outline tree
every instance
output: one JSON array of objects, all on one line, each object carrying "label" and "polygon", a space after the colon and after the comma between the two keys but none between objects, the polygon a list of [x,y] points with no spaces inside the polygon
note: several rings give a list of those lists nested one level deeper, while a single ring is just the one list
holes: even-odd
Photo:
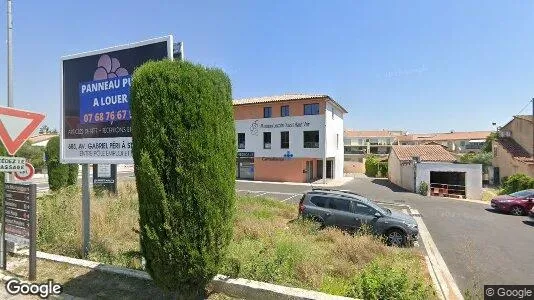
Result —
[{"label": "tree", "polygon": [[[60,163],[60,141],[58,136],[57,136],[50,139],[47,144],[45,152],[47,159],[46,163],[48,171],[48,176],[49,188],[53,191],[57,190],[64,187],[71,185],[76,184],[78,175],[78,164],[64,164]],[[76,173],[74,178],[74,168]]]},{"label": "tree", "polygon": [[236,146],[230,79],[221,71],[186,62],[161,61],[146,63],[134,72],[131,93],[131,101],[133,148],[136,181],[139,198],[139,216],[142,254],[146,260],[146,269],[158,286],[166,291],[178,294],[180,298],[190,299],[203,297],[206,285],[217,273],[225,256],[227,245],[231,241],[235,198],[235,168]]},{"label": "tree", "polygon": [[486,170],[488,166],[492,165],[493,154],[490,152],[481,152],[479,153],[467,153],[461,156],[459,160],[461,163],[476,164],[482,164],[484,170]]},{"label": "tree", "polygon": [[46,134],[50,131],[49,126],[45,125],[41,126],[39,130],[39,134]]},{"label": "tree", "polygon": [[41,170],[44,168],[45,164],[43,157],[44,151],[44,147],[32,146],[32,144],[28,141],[23,144],[23,146],[16,152],[15,156],[22,157],[26,158],[27,162],[31,163],[35,169],[36,171]]},{"label": "tree", "polygon": [[497,132],[492,132],[486,139],[486,141],[482,149],[480,149],[484,152],[492,152],[492,142],[499,137]]}]

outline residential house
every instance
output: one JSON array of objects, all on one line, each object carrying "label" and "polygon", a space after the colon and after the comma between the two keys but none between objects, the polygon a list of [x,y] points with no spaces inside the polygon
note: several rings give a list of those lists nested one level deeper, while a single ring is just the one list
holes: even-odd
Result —
[{"label": "residential house", "polygon": [[494,167],[494,178],[500,181],[503,177],[507,177],[517,173],[522,173],[534,177],[534,159],[533,155],[534,143],[534,132],[533,117],[530,115],[518,115],[498,130],[500,136],[493,143],[493,159],[492,163]]}]

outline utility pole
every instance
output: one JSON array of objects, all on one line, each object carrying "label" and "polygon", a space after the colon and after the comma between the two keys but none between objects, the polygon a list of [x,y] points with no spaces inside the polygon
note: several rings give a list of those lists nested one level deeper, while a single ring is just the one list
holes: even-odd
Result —
[{"label": "utility pole", "polygon": [[13,56],[12,33],[13,29],[12,6],[12,0],[7,0],[7,68],[8,66],[7,75],[7,82],[8,104],[7,102],[8,107],[14,107],[13,100]]},{"label": "utility pole", "polygon": [[[13,28],[12,11],[12,0],[7,0],[7,95],[7,107],[13,107],[13,66],[12,53],[13,49],[12,44],[12,32]],[[5,208],[2,204],[0,220],[1,218],[0,231],[1,236],[0,243],[0,250],[1,268],[6,271],[7,264],[6,257],[7,248],[7,244],[5,238]],[[13,174],[7,172],[4,181],[7,182],[11,182]],[[3,204],[5,199],[0,199]]]}]

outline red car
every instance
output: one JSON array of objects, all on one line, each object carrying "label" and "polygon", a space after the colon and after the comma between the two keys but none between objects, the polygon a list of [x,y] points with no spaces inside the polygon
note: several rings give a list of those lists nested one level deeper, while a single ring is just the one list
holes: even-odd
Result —
[{"label": "red car", "polygon": [[491,207],[496,210],[508,213],[519,216],[524,215],[531,210],[534,206],[534,189],[529,189],[516,192],[509,195],[501,195],[496,197],[491,200]]}]

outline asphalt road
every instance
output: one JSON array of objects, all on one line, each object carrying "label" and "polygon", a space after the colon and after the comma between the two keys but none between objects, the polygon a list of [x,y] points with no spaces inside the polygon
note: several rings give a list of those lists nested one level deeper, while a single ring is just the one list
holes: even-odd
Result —
[{"label": "asphalt road", "polygon": [[[534,284],[534,223],[529,222],[527,217],[518,217],[496,213],[489,209],[489,205],[435,197],[425,197],[404,191],[390,184],[387,180],[363,178],[357,178],[341,187],[359,193],[376,201],[395,203],[399,204],[404,203],[419,211],[431,235],[456,282],[462,291],[468,289],[473,290],[476,286],[480,293],[484,284]],[[311,189],[311,186],[295,186],[249,182],[238,182],[236,187],[240,190],[251,190],[296,193],[302,193]],[[286,202],[298,203],[297,197]]]}]

